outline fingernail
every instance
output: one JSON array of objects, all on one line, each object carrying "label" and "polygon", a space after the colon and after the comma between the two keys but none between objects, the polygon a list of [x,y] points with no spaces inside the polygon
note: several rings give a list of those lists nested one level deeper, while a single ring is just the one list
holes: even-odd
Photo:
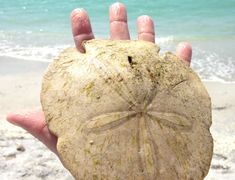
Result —
[{"label": "fingernail", "polygon": [[14,120],[17,119],[19,117],[19,113],[9,113],[8,115],[7,113],[6,120],[12,124],[19,126],[19,123],[18,125],[17,121]]},{"label": "fingernail", "polygon": [[72,11],[78,13],[82,12],[86,12],[85,9],[81,8],[77,8]]},{"label": "fingernail", "polygon": [[78,14],[85,13],[86,13],[85,9],[81,8],[77,8],[73,10],[71,14],[71,16],[72,18]]},{"label": "fingernail", "polygon": [[121,21],[125,21],[126,23],[127,19],[127,14],[125,8],[125,6],[121,3],[117,2],[113,4],[110,7],[110,16],[111,14],[110,19],[112,21],[116,20]]},{"label": "fingernail", "polygon": [[9,122],[17,125],[17,123],[13,120],[21,118],[28,118],[31,114],[35,114],[36,113],[41,112],[41,108],[39,106],[38,108],[34,108],[32,111],[32,109],[30,110],[28,109],[20,110],[16,112],[12,112],[8,113],[6,118]]},{"label": "fingernail", "polygon": [[121,4],[120,2],[116,2],[112,4],[111,7],[112,8],[118,8],[116,9],[120,8]]},{"label": "fingernail", "polygon": [[150,16],[146,15],[142,15],[138,17],[138,20],[142,19],[141,20],[141,21],[146,22],[148,22],[152,20]]},{"label": "fingernail", "polygon": [[177,52],[178,56],[184,60],[185,61],[189,63],[191,62],[192,53],[192,49],[191,46],[188,42],[181,42],[177,47]]},{"label": "fingernail", "polygon": [[179,42],[178,49],[185,49],[186,45],[185,42],[181,42],[180,44]]},{"label": "fingernail", "polygon": [[111,7],[111,8],[113,12],[116,17],[120,15],[120,4],[121,3],[118,2],[114,3]]},{"label": "fingernail", "polygon": [[150,33],[154,35],[155,35],[154,24],[154,23],[151,17],[147,15],[143,15],[139,17],[138,18],[137,23],[138,29],[138,33]]}]

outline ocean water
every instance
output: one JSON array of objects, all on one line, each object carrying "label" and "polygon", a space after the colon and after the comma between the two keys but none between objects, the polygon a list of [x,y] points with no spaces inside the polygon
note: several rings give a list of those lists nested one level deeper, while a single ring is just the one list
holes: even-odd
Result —
[{"label": "ocean water", "polygon": [[[169,51],[174,51],[177,44],[182,41],[187,41],[191,43],[193,48],[192,68],[197,72],[203,80],[207,80],[229,82],[235,82],[235,0],[196,0],[157,0],[130,0],[120,1],[126,5],[128,12],[128,19],[131,36],[134,40],[136,37],[136,18],[141,15],[146,14],[151,16],[155,20],[156,39],[156,43],[160,45],[162,52]],[[85,8],[89,14],[95,36],[99,38],[109,38],[109,24],[108,11],[109,5],[116,1],[109,0],[105,1],[98,0],[96,1],[88,0],[84,1],[74,0],[43,0],[39,1],[35,0],[0,0],[0,56],[14,57],[34,61],[51,61],[63,48],[73,45],[73,40],[71,34],[70,21],[69,19],[71,11],[76,8]]]}]

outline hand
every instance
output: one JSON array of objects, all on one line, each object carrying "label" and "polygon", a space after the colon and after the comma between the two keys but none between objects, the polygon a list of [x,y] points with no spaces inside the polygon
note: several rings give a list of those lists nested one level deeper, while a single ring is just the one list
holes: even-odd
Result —
[{"label": "hand", "polygon": [[[45,119],[43,112],[39,108],[39,110],[23,113],[12,113],[7,116],[7,120],[12,123],[23,128],[37,138],[43,143],[52,151],[57,154],[56,143],[57,145],[57,137],[51,134],[46,124]],[[85,10],[79,9],[75,9],[71,14],[71,19],[72,31],[76,47],[80,52],[84,53],[85,51],[82,45],[82,41],[93,39],[94,37],[88,15]],[[127,13],[124,5],[120,3],[114,3],[110,8],[109,14],[110,18],[110,39],[119,39],[126,40],[130,38],[127,21]],[[140,16],[137,20],[138,35],[138,39],[153,42],[155,42],[155,38],[154,23],[152,19],[148,16],[144,15],[145,16]],[[179,44],[176,49],[176,55],[181,59],[187,64],[190,65],[192,52],[191,46],[185,42]]]}]

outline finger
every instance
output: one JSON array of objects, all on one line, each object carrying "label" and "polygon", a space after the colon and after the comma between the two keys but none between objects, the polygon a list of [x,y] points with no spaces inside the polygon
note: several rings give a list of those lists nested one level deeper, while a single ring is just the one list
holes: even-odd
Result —
[{"label": "finger", "polygon": [[138,35],[138,39],[141,40],[152,42],[154,43],[155,42],[155,38],[154,23],[151,17],[147,16],[148,15],[145,15],[138,17],[137,22]]},{"label": "finger", "polygon": [[180,43],[179,43],[176,49],[176,55],[181,59],[189,66],[190,66],[192,55],[192,48],[190,44],[186,42],[182,42]]},{"label": "finger", "polygon": [[130,39],[130,38],[127,21],[127,14],[125,6],[122,4],[117,2],[110,6],[109,12],[110,16],[110,38],[114,40],[117,39],[125,40]]},{"label": "finger", "polygon": [[80,52],[84,53],[85,51],[84,46],[83,48],[82,43],[85,39],[86,40],[94,39],[94,37],[91,26],[89,18],[85,10],[81,9],[76,9],[72,11],[71,15],[71,19],[72,33],[74,38],[75,44],[77,48]]},{"label": "finger", "polygon": [[20,127],[26,130],[27,131],[42,142],[51,150],[55,153],[57,154],[56,146],[57,142],[57,137],[50,133],[49,129],[47,127],[45,119],[44,114],[41,110],[34,110],[36,111],[27,112],[11,113],[7,116],[7,120],[11,123]]}]

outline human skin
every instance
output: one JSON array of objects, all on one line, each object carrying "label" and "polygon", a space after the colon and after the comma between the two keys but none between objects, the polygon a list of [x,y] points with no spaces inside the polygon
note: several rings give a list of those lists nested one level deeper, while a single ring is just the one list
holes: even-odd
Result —
[{"label": "human skin", "polygon": [[[47,126],[43,112],[40,107],[39,109],[27,111],[17,112],[13,112],[7,115],[7,120],[11,123],[20,127],[24,129],[38,139],[44,144],[53,152],[58,155],[56,146],[57,142],[57,137],[50,132]],[[81,9],[74,9],[71,14],[71,20],[72,32],[74,40],[76,47],[80,52],[85,53],[82,43],[85,40],[95,39],[90,22],[89,17],[85,10]],[[120,3],[115,3],[110,6],[109,12],[110,26],[110,39],[115,40],[121,39],[122,40],[126,40],[130,39],[127,20],[127,14],[126,9],[124,5]],[[155,36],[154,23],[152,19],[148,15],[145,15],[138,17],[137,22],[138,35],[138,39],[146,41],[155,42]],[[189,43],[183,42],[177,46],[176,51],[176,55],[183,61],[188,65],[190,65],[192,53],[192,49]]]}]

